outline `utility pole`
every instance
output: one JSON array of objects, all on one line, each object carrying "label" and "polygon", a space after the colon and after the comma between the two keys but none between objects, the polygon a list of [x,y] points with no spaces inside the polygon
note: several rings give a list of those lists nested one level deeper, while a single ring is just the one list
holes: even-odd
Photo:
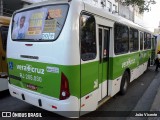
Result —
[{"label": "utility pole", "polygon": [[3,16],[3,0],[0,0],[0,15]]}]

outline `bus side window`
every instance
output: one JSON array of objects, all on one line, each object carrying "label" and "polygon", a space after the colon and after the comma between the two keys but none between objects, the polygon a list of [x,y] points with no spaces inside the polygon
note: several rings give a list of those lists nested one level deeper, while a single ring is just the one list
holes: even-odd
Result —
[{"label": "bus side window", "polygon": [[140,50],[143,50],[143,39],[144,37],[142,32],[140,32]]},{"label": "bus side window", "polygon": [[1,27],[1,36],[2,40],[3,50],[6,51],[7,39],[8,31],[8,27]]},{"label": "bus side window", "polygon": [[144,33],[144,50],[148,49],[147,48],[147,33]]},{"label": "bus side window", "polygon": [[131,28],[130,29],[130,51],[133,52],[138,50],[139,48],[138,34],[138,30]]},{"label": "bus side window", "polygon": [[96,35],[95,29],[96,31],[95,26],[95,20],[94,16],[86,14],[82,14],[80,20],[80,32],[81,36],[80,34],[81,46],[81,56],[82,60],[86,61],[89,60],[95,59],[96,55],[96,38],[95,33]]},{"label": "bus side window", "polygon": [[146,48],[151,49],[151,34],[148,33],[147,36],[147,43],[148,47]]},{"label": "bus side window", "polygon": [[115,43],[114,46],[115,54],[120,54],[127,53],[129,49],[129,30],[127,26],[116,23],[115,24],[114,31],[114,35],[115,41],[114,39]]}]

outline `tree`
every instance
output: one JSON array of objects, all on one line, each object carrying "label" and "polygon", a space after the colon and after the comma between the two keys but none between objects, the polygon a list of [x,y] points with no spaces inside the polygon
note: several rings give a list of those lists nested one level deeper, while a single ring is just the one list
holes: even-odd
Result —
[{"label": "tree", "polygon": [[149,7],[151,4],[155,4],[157,3],[153,0],[119,0],[120,2],[127,6],[132,5],[132,6],[136,6],[137,5],[139,9],[139,12],[142,13],[145,11],[149,11]]}]

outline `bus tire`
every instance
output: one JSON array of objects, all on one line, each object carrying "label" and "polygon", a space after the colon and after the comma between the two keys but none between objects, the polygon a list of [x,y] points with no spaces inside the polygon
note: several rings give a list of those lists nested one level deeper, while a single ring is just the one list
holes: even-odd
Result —
[{"label": "bus tire", "polygon": [[128,71],[125,71],[122,77],[120,88],[120,94],[122,95],[126,94],[128,88],[129,82],[129,77],[130,79]]},{"label": "bus tire", "polygon": [[149,58],[147,65],[147,70],[150,66],[150,60]]}]

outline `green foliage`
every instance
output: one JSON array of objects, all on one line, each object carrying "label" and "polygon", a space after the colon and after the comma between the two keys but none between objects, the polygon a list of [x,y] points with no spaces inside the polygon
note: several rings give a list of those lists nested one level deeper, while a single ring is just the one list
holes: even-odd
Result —
[{"label": "green foliage", "polygon": [[139,12],[141,13],[145,11],[149,11],[149,7],[151,4],[155,4],[157,3],[153,0],[119,0],[120,2],[127,6],[131,5],[134,6],[138,6],[139,8]]}]

